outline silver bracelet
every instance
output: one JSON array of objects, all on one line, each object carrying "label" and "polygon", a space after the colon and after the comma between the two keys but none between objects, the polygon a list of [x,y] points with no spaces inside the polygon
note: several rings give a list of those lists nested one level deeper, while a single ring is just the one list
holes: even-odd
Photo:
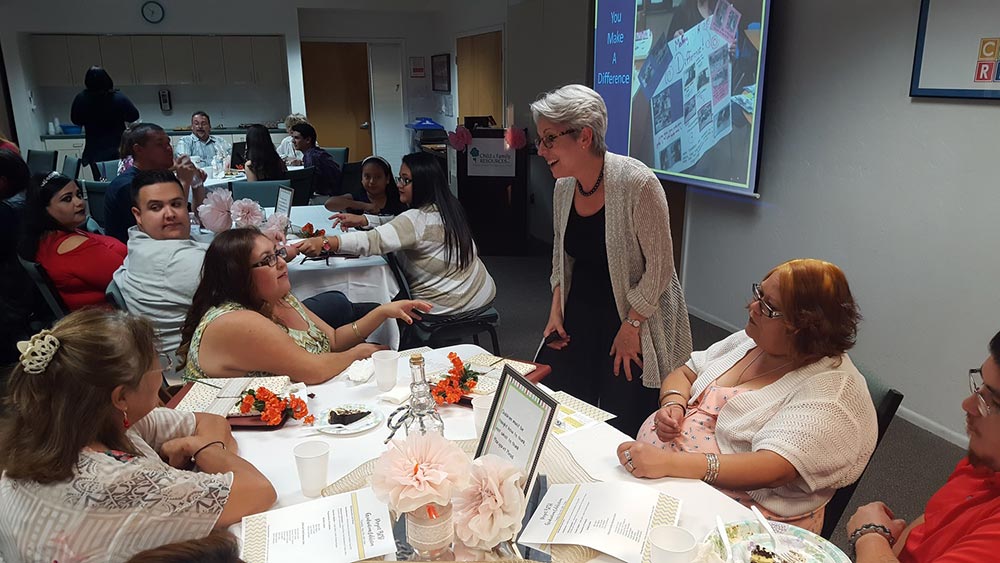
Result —
[{"label": "silver bracelet", "polygon": [[888,541],[890,548],[895,543],[895,539],[888,527],[880,524],[870,523],[866,523],[853,531],[849,537],[849,545],[852,551],[855,551],[856,542],[863,536],[869,534],[876,533],[884,537]]},{"label": "silver bracelet", "polygon": [[674,401],[668,401],[659,408],[666,408],[670,406],[674,406],[674,405],[682,407],[683,416],[687,417],[686,416],[687,412],[686,406],[680,402]]},{"label": "silver bracelet", "polygon": [[713,453],[706,453],[705,455],[707,463],[707,467],[706,472],[702,479],[706,484],[714,484],[719,474],[719,465],[718,456]]}]

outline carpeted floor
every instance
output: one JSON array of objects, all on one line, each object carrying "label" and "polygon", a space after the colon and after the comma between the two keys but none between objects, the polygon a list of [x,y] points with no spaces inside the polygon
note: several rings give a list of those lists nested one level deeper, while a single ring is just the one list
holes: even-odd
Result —
[{"label": "carpeted floor", "polygon": [[[894,510],[897,517],[911,520],[920,515],[927,500],[944,482],[964,453],[962,449],[897,417],[892,423],[863,476],[833,538],[834,542],[846,550],[846,535],[842,527],[858,505],[880,499]],[[495,305],[501,316],[499,339],[503,355],[515,358],[532,359],[537,348],[547,319],[551,301],[548,279],[551,269],[551,256],[547,254],[534,256],[492,256],[483,258],[498,287]],[[692,316],[692,333],[695,349],[702,349],[727,335],[727,331]]]}]

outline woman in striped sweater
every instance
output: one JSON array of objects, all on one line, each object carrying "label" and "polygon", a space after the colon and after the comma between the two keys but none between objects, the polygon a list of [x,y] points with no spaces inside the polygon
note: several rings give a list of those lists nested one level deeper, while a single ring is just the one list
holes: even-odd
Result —
[{"label": "woman in striped sweater", "polygon": [[479,257],[462,206],[449,190],[445,175],[434,156],[424,153],[415,153],[404,156],[398,181],[400,200],[410,208],[391,221],[370,231],[344,233],[339,235],[307,239],[300,244],[299,251],[314,257],[327,251],[369,255],[395,253],[406,277],[413,298],[433,304],[432,314],[439,315],[472,314],[490,306],[495,296],[495,284]]}]

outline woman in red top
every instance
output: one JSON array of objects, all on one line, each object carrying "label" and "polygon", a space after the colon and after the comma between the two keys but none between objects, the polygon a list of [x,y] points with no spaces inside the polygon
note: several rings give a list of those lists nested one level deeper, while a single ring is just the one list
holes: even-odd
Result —
[{"label": "woman in red top", "polygon": [[22,258],[40,263],[54,283],[68,309],[75,310],[86,306],[105,304],[105,292],[115,270],[120,267],[127,253],[126,245],[114,238],[85,231],[79,228],[86,220],[86,208],[81,189],[73,180],[55,172],[45,175],[37,175],[29,188],[25,209],[25,230],[18,250]]},{"label": "woman in red top", "polygon": [[0,150],[9,150],[17,154],[20,154],[19,149],[16,144],[11,141],[0,134]]}]

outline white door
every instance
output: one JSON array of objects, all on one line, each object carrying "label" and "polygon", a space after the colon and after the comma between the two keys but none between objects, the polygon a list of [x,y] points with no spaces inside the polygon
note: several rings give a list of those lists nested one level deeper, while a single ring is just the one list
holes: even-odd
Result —
[{"label": "white door", "polygon": [[191,38],[195,65],[195,76],[197,84],[224,84],[226,80],[222,41],[221,37],[202,37],[196,36]]},{"label": "white door", "polygon": [[233,85],[247,85],[253,83],[253,60],[251,50],[251,38],[244,36],[227,36],[222,38],[223,54],[225,65],[226,83]]},{"label": "white door", "polygon": [[166,79],[165,83],[170,85],[193,84],[195,80],[194,58],[191,37],[187,36],[163,36],[161,39]]},{"label": "white door", "polygon": [[66,37],[69,55],[70,67],[74,85],[81,88],[85,86],[85,76],[91,66],[102,66],[102,60],[98,36],[90,35],[71,35]]},{"label": "white door", "polygon": [[137,84],[144,85],[157,85],[166,84],[166,76],[162,41],[160,36],[132,36],[131,38],[134,66]]},{"label": "white door", "polygon": [[[402,45],[398,43],[368,43],[372,102],[372,120],[373,125],[372,138],[374,155],[383,156],[391,165],[396,176],[402,159],[407,152],[408,141],[406,136],[402,86],[403,66],[403,54]],[[360,160],[369,155],[358,155],[353,160]]]},{"label": "white door", "polygon": [[258,36],[252,38],[252,45],[254,76],[255,84],[278,85],[285,85],[287,77],[284,66],[284,38],[280,36]]},{"label": "white door", "polygon": [[122,85],[132,85],[136,84],[130,37],[126,36],[100,36],[101,57],[103,66],[117,86]]}]

